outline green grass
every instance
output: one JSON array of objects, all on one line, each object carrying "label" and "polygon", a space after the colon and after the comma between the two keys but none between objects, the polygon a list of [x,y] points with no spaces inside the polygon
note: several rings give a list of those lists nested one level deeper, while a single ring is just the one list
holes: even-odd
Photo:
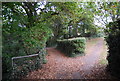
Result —
[{"label": "green grass", "polygon": [[103,50],[100,57],[99,64],[103,65],[107,65],[108,63],[107,58],[106,60],[107,54],[107,48],[105,40],[104,43]]},{"label": "green grass", "polygon": [[72,55],[69,57],[74,57],[85,56],[85,53],[80,53],[78,54]]},{"label": "green grass", "polygon": [[101,59],[99,63],[103,65],[109,64],[108,63],[106,59],[102,59],[102,61]]}]

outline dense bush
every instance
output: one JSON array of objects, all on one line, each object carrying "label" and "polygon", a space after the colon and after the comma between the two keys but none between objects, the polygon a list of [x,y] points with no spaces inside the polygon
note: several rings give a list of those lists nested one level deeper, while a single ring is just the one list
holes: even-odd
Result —
[{"label": "dense bush", "polygon": [[106,39],[108,46],[109,52],[108,50],[109,54],[107,58],[108,62],[107,70],[110,71],[111,74],[120,78],[120,20],[117,20],[119,21],[109,23],[109,25],[107,25],[108,29],[106,30],[105,30],[107,35],[108,35],[106,38]]},{"label": "dense bush", "polygon": [[37,56],[32,57],[24,58],[14,59],[12,65],[13,68],[11,76],[13,76],[10,78],[17,79],[22,78],[23,77],[31,71],[36,70],[42,68],[42,64],[41,66],[42,62],[41,64],[42,60],[43,59],[41,59]]},{"label": "dense bush", "polygon": [[85,43],[86,41],[84,37],[79,38],[81,37],[77,38],[73,38],[69,39],[59,40],[57,42],[57,49],[61,50],[63,52],[68,56],[70,57],[74,57],[78,55],[84,55],[85,49]]},{"label": "dense bush", "polygon": [[57,45],[57,40],[56,42],[57,39],[53,37],[51,37],[47,40],[46,45],[48,47],[56,47]]},{"label": "dense bush", "polygon": [[[4,78],[9,78],[11,75],[10,76],[12,69],[12,65],[11,61],[12,61],[11,59],[12,57],[21,56],[37,53],[38,53],[40,50],[42,55],[43,54],[41,58],[44,58],[44,55],[46,51],[45,50],[46,43],[47,39],[50,34],[50,31],[47,26],[41,23],[42,24],[37,24],[36,26],[29,28],[25,28],[15,27],[15,28],[5,25],[3,25],[3,45],[2,58],[3,74],[3,78],[6,77]],[[8,77],[7,76],[8,74]]]}]

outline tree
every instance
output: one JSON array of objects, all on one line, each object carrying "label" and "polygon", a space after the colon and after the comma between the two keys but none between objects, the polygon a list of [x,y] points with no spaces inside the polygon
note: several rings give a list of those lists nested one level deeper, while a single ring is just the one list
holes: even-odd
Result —
[{"label": "tree", "polygon": [[[84,3],[80,3],[74,2],[70,3],[72,2],[59,3],[53,2],[55,3],[50,3],[50,6],[49,7],[53,6],[52,7],[54,8],[54,12],[58,13],[60,13],[53,18],[56,18],[60,16],[61,18],[61,22],[62,20],[61,25],[62,23],[63,27],[61,27],[61,30],[63,31],[63,35],[64,33],[68,35],[68,37],[74,36],[78,36],[78,32],[79,34],[80,32],[79,30],[83,28],[84,29],[90,29],[92,28],[89,28],[93,26],[93,22],[94,18],[93,20],[94,15],[91,13],[90,9],[91,7],[89,8],[85,6],[91,5],[93,4],[88,4],[84,5]],[[84,26],[85,27],[81,26],[81,28],[77,27],[81,25],[78,23],[82,22]],[[59,31],[60,26],[58,29]],[[57,30],[56,27],[55,29]],[[54,26],[53,27],[54,29]]]},{"label": "tree", "polygon": [[[108,22],[113,22],[117,20],[118,19],[120,14],[120,10],[119,6],[120,2],[98,2],[97,4],[96,2],[95,12],[94,10],[95,15],[95,19],[99,21],[101,24],[102,22],[102,25],[106,26],[106,24],[110,23]],[[100,18],[100,19],[99,20],[99,18]]]},{"label": "tree", "polygon": [[[41,58],[44,58],[46,44],[47,38],[51,35],[51,31],[48,26],[49,26],[45,21],[43,22],[37,22],[37,21],[39,17],[37,13],[36,14],[37,10],[36,9],[38,4],[36,3],[26,3],[20,2],[18,3],[3,3],[2,7],[3,15],[3,32],[2,30],[3,38],[3,49],[2,54],[3,54],[2,58],[3,60],[2,62],[4,70],[3,71],[3,79],[6,78],[11,78],[12,66],[11,58],[13,57],[27,55],[37,53],[39,53],[41,50],[43,53]],[[31,6],[33,7],[30,7]]]},{"label": "tree", "polygon": [[109,30],[107,30],[107,35],[109,36],[106,37],[106,41],[108,46],[108,50],[109,48],[108,53],[109,53],[107,57],[108,63],[107,67],[107,71],[111,73],[109,74],[113,74],[112,75],[117,77],[120,78],[120,62],[119,64],[120,60],[120,54],[119,56],[120,52],[120,49],[119,51],[120,45],[120,20],[118,20],[114,22],[110,22],[107,26],[109,27]]}]

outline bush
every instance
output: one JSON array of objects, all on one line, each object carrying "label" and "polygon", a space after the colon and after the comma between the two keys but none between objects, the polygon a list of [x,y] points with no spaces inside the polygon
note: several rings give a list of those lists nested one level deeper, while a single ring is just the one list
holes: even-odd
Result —
[{"label": "bush", "polygon": [[108,35],[106,38],[107,43],[109,51],[108,52],[109,54],[107,58],[108,62],[107,70],[114,76],[116,76],[120,78],[120,20],[117,20],[119,21],[109,23],[109,25],[107,25],[108,28],[109,29],[105,30],[107,35]]},{"label": "bush", "polygon": [[19,79],[23,77],[31,71],[36,70],[42,68],[42,67],[41,63],[42,65],[41,61],[42,62],[40,58],[37,56],[32,57],[24,58],[14,59],[12,65],[13,66],[12,77],[14,79]]},{"label": "bush", "polygon": [[68,56],[70,57],[74,57],[78,55],[84,55],[85,49],[85,41],[86,41],[84,37],[79,38],[81,37],[77,38],[73,38],[69,39],[59,40],[57,42],[57,49],[59,49],[60,50]]},{"label": "bush", "polygon": [[[12,59],[10,58],[14,57],[27,55],[32,54],[38,53],[40,50],[42,54],[43,54],[47,53],[46,52],[45,48],[47,39],[49,37],[50,33],[50,31],[47,26],[41,23],[39,24],[36,25],[36,26],[29,28],[13,27],[15,28],[8,26],[10,25],[5,26],[7,25],[3,25],[3,45],[2,58],[3,74],[3,79],[6,78],[7,78],[7,79],[11,77],[12,67],[12,61],[11,63]],[[46,57],[44,56],[46,55],[42,55],[41,59],[42,58]],[[45,60],[44,58],[43,60]]]},{"label": "bush", "polygon": [[51,37],[47,40],[46,45],[48,47],[56,47],[57,45],[57,43],[56,38],[52,37]]}]

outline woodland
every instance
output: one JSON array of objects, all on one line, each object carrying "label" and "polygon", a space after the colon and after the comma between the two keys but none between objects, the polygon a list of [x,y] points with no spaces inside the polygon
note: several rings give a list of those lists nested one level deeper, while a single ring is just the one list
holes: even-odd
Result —
[{"label": "woodland", "polygon": [[[24,79],[28,76],[28,79],[76,79],[96,79],[97,76],[97,79],[113,79],[120,78],[120,2],[50,2],[42,1],[40,2],[2,2],[2,71],[2,78],[9,81],[9,79]],[[103,63],[95,64],[93,62],[99,59]],[[91,70],[89,65],[94,65]],[[23,58],[22,56],[26,56],[28,58]],[[33,54],[35,56],[29,56]],[[84,62],[86,63],[84,68]],[[78,69],[81,72],[77,72]],[[84,74],[88,74],[85,77]],[[103,65],[105,67],[100,67]],[[71,77],[68,76],[73,76]]]}]

